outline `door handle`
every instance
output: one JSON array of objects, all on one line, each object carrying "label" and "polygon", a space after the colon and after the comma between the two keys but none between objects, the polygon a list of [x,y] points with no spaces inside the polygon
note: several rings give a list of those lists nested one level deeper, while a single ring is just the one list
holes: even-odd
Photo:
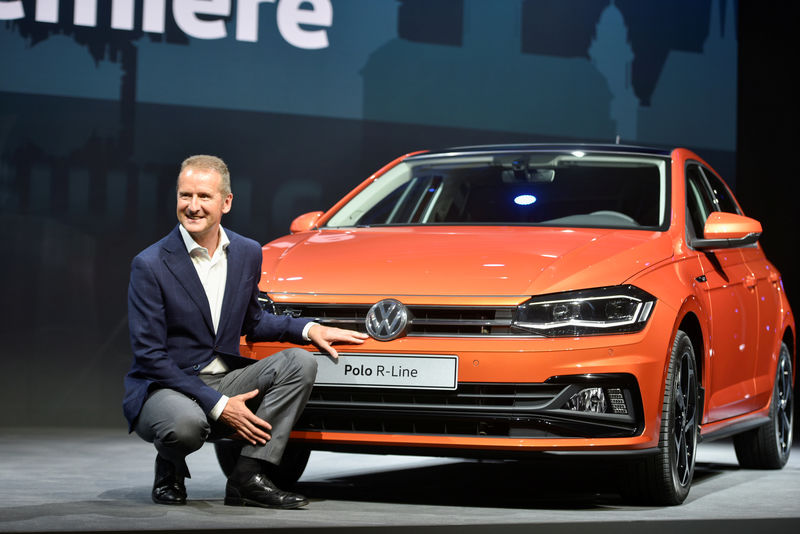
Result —
[{"label": "door handle", "polygon": [[780,277],[779,276],[776,272],[772,271],[771,271],[768,276],[769,281],[774,284],[778,283]]},{"label": "door handle", "polygon": [[749,288],[750,289],[754,288],[756,286],[757,280],[755,276],[751,274],[745,277],[744,282],[745,287]]}]

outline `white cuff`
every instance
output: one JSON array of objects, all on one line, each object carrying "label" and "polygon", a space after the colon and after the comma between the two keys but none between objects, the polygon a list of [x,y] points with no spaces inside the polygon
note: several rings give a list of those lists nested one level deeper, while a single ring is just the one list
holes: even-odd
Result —
[{"label": "white cuff", "polygon": [[303,340],[307,342],[311,341],[309,337],[308,338],[308,333],[313,326],[318,324],[314,322],[310,322],[305,325],[303,330],[302,332],[302,336]]},{"label": "white cuff", "polygon": [[218,402],[215,405],[209,413],[208,417],[214,421],[217,421],[227,404],[229,397],[222,395]]}]

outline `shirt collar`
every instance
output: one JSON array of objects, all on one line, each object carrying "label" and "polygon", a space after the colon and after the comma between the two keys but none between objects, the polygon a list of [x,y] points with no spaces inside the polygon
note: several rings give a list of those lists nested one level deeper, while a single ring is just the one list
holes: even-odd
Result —
[{"label": "shirt collar", "polygon": [[[187,250],[190,254],[195,250],[199,249],[208,251],[207,249],[196,243],[187,230],[183,226],[179,224],[178,227]],[[218,227],[220,232],[219,241],[219,248],[224,251],[225,251],[230,243],[230,241],[222,226]]]}]

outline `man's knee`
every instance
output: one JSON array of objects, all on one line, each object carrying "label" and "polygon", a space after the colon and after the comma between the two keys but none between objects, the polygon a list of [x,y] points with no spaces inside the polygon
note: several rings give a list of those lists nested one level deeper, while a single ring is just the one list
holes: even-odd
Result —
[{"label": "man's knee", "polygon": [[[296,348],[289,348],[274,354],[255,363],[241,372],[250,374],[250,378],[245,379],[244,384],[256,376],[257,384],[256,388],[263,393],[275,386],[283,384],[300,384],[310,387],[316,379],[317,365],[316,357],[304,349]],[[240,379],[243,375],[237,375],[236,380]]]},{"label": "man's knee", "polygon": [[302,376],[303,382],[313,384],[316,378],[317,368],[317,358],[309,352],[303,349],[295,348],[286,350],[287,355],[298,369],[298,373]]},{"label": "man's knee", "polygon": [[177,415],[172,422],[164,429],[163,433],[159,436],[159,440],[163,446],[179,449],[188,453],[198,450],[203,444],[209,435],[210,431],[210,427],[205,417],[200,418],[189,414]]}]

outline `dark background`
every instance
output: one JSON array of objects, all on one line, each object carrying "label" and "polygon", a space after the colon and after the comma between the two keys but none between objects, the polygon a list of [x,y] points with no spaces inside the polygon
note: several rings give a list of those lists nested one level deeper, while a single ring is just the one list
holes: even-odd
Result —
[{"label": "dark background", "polygon": [[[797,99],[797,78],[787,66],[798,50],[797,40],[793,30],[800,22],[800,6],[794,2],[762,2],[744,1],[739,4],[739,60],[737,153],[736,157],[737,187],[736,195],[746,214],[762,222],[764,232],[760,241],[769,258],[783,274],[784,286],[793,309],[800,305],[800,273],[797,250],[799,241],[795,202],[800,192],[800,187],[793,160],[800,138],[799,130],[800,110]],[[795,394],[795,414],[799,413],[800,401]],[[795,435],[800,427],[800,422],[795,418]]]},{"label": "dark background", "polygon": [[[93,426],[125,428],[121,414],[122,378],[131,363],[127,336],[126,293],[130,258],[174,226],[174,186],[178,163],[190,152],[222,154],[232,167],[235,201],[226,226],[264,242],[286,232],[291,218],[306,211],[326,208],[359,181],[396,156],[412,150],[468,144],[550,141],[562,139],[503,131],[228,110],[202,109],[135,102],[134,84],[137,66],[128,41],[106,43],[119,57],[125,71],[119,102],[0,92],[0,206],[0,222],[11,245],[3,247],[6,258],[0,262],[0,360],[4,364],[0,380],[1,426]],[[746,214],[760,220],[765,230],[760,243],[783,275],[786,291],[797,307],[800,276],[794,259],[797,242],[794,217],[798,186],[793,160],[798,139],[798,106],[794,75],[799,7],[792,1],[763,3],[741,1],[738,16],[739,56],[737,152],[700,151],[734,186]],[[408,24],[420,19],[424,3],[409,0],[399,5],[400,38],[458,46],[460,21],[441,15],[441,24]],[[441,0],[439,15],[459,7],[458,0]],[[3,141],[3,121],[14,124],[14,140]],[[53,147],[68,145],[72,136],[90,141],[65,151]],[[47,38],[22,25],[18,31],[32,40]],[[181,33],[169,27],[162,39],[181,41]],[[534,41],[522,34],[522,48],[536,53]],[[86,38],[65,26],[60,30],[79,41]],[[649,81],[646,75],[637,81],[646,95]],[[652,50],[649,57],[656,63],[665,51]],[[669,17],[682,17],[682,9],[667,10]],[[634,10],[637,3],[619,1],[618,5]],[[548,53],[571,55],[563,47]],[[533,2],[524,2],[524,9],[532,10]],[[560,2],[548,2],[557,10]]]}]

